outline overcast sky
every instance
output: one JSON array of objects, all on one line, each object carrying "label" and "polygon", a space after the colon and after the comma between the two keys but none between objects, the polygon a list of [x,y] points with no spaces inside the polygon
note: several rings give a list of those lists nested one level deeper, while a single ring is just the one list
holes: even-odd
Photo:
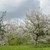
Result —
[{"label": "overcast sky", "polygon": [[24,17],[26,12],[30,9],[38,9],[39,7],[39,1],[37,0],[0,0],[0,11],[5,11],[6,10],[7,11],[6,16],[4,19],[9,20],[13,18],[23,18]]},{"label": "overcast sky", "polygon": [[39,0],[40,2],[40,7],[43,12],[43,13],[48,14],[50,14],[50,0]]},{"label": "overcast sky", "polygon": [[50,13],[49,9],[50,11],[50,0],[0,0],[0,11],[7,11],[5,18],[4,16],[4,21],[5,19],[8,20],[16,18],[21,18],[22,19],[25,15],[25,14],[28,10],[32,9],[35,10],[33,9],[39,10],[39,8],[42,9],[43,12],[47,14],[48,13]]}]

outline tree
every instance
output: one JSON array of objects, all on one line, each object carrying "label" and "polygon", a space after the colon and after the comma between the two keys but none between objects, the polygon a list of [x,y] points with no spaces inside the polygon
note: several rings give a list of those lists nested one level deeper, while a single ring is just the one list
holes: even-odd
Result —
[{"label": "tree", "polygon": [[7,11],[3,12],[0,14],[0,33],[1,39],[0,40],[4,39],[3,38],[3,36],[5,32],[3,22],[3,16],[5,16],[6,12]]},{"label": "tree", "polygon": [[29,13],[26,14],[26,18],[25,22],[26,26],[25,24],[26,30],[25,28],[23,29],[29,33],[31,33],[32,37],[33,35],[33,40],[35,40],[35,46],[37,46],[38,41],[39,37],[43,37],[43,36],[47,35],[48,31],[48,21],[47,16],[46,16],[43,14],[37,11],[36,13],[36,11],[32,11],[29,15]]}]

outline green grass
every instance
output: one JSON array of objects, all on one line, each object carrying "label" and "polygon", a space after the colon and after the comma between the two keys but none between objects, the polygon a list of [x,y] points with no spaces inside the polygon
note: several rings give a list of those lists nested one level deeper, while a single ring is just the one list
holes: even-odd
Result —
[{"label": "green grass", "polygon": [[43,48],[34,48],[34,46],[32,45],[22,45],[18,46],[0,46],[0,50],[50,50],[50,48],[49,47]]}]

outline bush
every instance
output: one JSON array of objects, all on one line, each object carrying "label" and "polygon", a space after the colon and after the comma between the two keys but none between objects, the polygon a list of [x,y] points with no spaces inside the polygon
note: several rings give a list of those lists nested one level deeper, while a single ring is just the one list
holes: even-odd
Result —
[{"label": "bush", "polygon": [[11,45],[16,45],[16,39],[15,38],[11,38],[13,39],[8,40],[8,44]]},{"label": "bush", "polygon": [[22,45],[27,44],[27,43],[30,39],[26,37],[21,38],[23,37],[16,37],[18,38],[13,38],[8,40],[9,45]]}]

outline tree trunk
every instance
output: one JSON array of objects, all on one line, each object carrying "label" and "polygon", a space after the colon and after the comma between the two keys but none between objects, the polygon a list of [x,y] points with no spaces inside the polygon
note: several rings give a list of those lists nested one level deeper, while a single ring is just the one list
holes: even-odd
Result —
[{"label": "tree trunk", "polygon": [[35,43],[35,47],[37,47],[38,41],[38,36],[36,36]]}]

